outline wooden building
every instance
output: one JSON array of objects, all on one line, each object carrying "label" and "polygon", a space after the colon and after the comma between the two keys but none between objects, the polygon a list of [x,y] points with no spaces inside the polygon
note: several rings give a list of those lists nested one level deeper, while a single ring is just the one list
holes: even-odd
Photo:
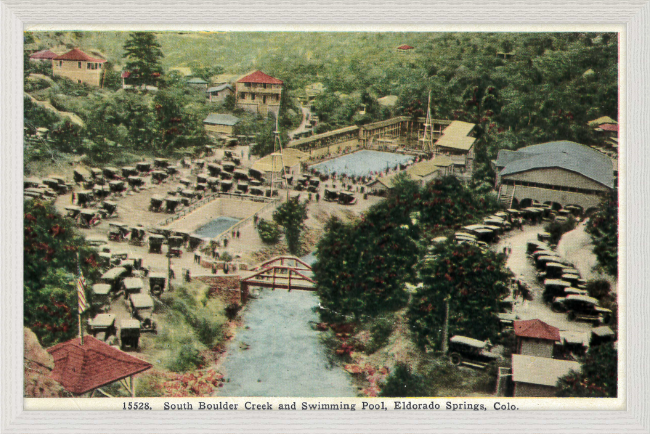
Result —
[{"label": "wooden building", "polygon": [[59,55],[47,49],[30,54],[32,55],[29,56],[29,60],[35,62],[50,62],[55,58],[59,56]]},{"label": "wooden building", "polygon": [[233,87],[229,84],[224,83],[220,85],[208,88],[206,92],[209,102],[214,103],[220,103],[224,101],[228,95],[233,95],[234,91]]},{"label": "wooden building", "polygon": [[283,81],[268,75],[258,70],[237,80],[235,84],[235,90],[236,106],[252,113],[259,114],[264,118],[268,117],[268,113],[271,112],[277,117],[279,113],[282,90],[283,90]]},{"label": "wooden building", "polygon": [[353,151],[359,147],[359,133],[360,127],[354,125],[347,127],[330,131],[305,138],[292,141],[287,146],[292,149],[296,149],[309,154],[312,157],[326,156],[332,154],[340,153],[346,150]]},{"label": "wooden building", "polygon": [[251,168],[262,173],[266,181],[270,183],[273,174],[280,174],[284,173],[288,176],[292,176],[297,177],[301,172],[301,163],[306,160],[306,155],[302,156],[295,153],[289,152],[285,153],[275,152],[260,159],[254,162]]},{"label": "wooden building", "polygon": [[196,77],[187,80],[186,84],[191,87],[201,90],[207,91],[208,87],[208,82],[200,78]]},{"label": "wooden building", "polygon": [[531,356],[553,358],[555,344],[561,342],[560,332],[558,328],[551,326],[542,321],[537,319],[530,320],[514,321],[514,331],[516,338],[516,353],[522,355],[527,355]]},{"label": "wooden building", "polygon": [[475,156],[474,144],[476,143],[475,131],[476,124],[459,121],[452,121],[449,125],[444,128],[441,135],[434,144],[435,153],[438,155],[446,155],[455,159],[455,165],[460,173],[472,173]]},{"label": "wooden building", "polygon": [[545,357],[539,357],[524,355],[512,354],[512,378],[514,385],[514,397],[555,397],[557,380],[573,371],[580,371],[581,367],[580,363],[572,361],[559,360]]},{"label": "wooden building", "polygon": [[92,57],[77,48],[74,49],[62,55],[53,58],[52,63],[53,75],[65,77],[78,83],[84,83],[93,86],[101,87],[102,83],[102,68],[106,60]]},{"label": "wooden building", "polygon": [[221,114],[211,113],[203,122],[205,129],[210,134],[218,136],[233,136],[235,127],[240,121],[240,119],[234,116],[227,114]]},{"label": "wooden building", "polygon": [[516,151],[500,150],[495,164],[497,174],[496,185],[499,201],[507,207],[517,206],[526,207],[536,201],[540,203],[557,203],[563,207],[567,205],[578,205],[584,210],[597,207],[603,198],[614,186],[614,169],[612,161],[609,157],[587,146],[567,141],[559,141],[525,147]]}]

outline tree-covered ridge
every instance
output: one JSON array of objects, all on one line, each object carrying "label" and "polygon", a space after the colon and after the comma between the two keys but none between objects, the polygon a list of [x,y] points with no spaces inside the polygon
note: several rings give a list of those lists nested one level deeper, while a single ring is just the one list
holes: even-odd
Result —
[{"label": "tree-covered ridge", "polygon": [[[79,255],[82,271],[89,285],[99,277],[99,269],[96,262],[98,258],[96,250],[87,245],[84,238],[77,232],[71,221],[58,214],[52,204],[35,201],[27,201],[24,206],[24,325],[31,328],[45,347],[68,340],[78,334],[77,306],[78,302],[75,280],[77,276],[77,255]],[[90,302],[92,293],[87,290],[87,297]]]}]

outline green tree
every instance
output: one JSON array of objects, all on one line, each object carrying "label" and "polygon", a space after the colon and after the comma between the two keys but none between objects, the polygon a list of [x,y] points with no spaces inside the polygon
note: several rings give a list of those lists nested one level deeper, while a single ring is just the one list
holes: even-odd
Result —
[{"label": "green tree", "polygon": [[259,235],[263,242],[268,243],[275,243],[279,240],[280,232],[278,225],[273,221],[268,221],[264,219],[260,219],[257,225],[257,230]]},{"label": "green tree", "polygon": [[505,267],[505,256],[489,251],[482,251],[479,247],[467,244],[459,245],[452,241],[434,245],[429,254],[421,263],[419,271],[423,284],[413,297],[409,309],[409,323],[416,336],[416,341],[421,347],[439,349],[445,320],[445,304],[449,302],[449,336],[462,335],[481,340],[498,338],[499,329],[498,305],[501,298],[508,294],[507,282],[511,274]]},{"label": "green tree", "polygon": [[307,218],[307,202],[302,202],[296,197],[288,200],[279,206],[273,214],[274,221],[283,228],[289,251],[292,254],[298,254],[300,249],[300,240],[301,234],[304,229],[304,222]]},{"label": "green tree", "polygon": [[127,59],[125,68],[132,73],[131,78],[135,85],[141,86],[154,84],[158,76],[162,75],[163,71],[161,61],[164,56],[155,34],[151,32],[131,32],[124,45],[125,57]]},{"label": "green tree", "polygon": [[220,66],[217,65],[213,66],[207,66],[209,67],[201,66],[192,66],[191,70],[192,72],[192,76],[200,78],[210,83],[212,77],[216,75],[222,74],[224,72],[224,68]]},{"label": "green tree", "polygon": [[602,203],[596,212],[590,217],[585,230],[590,234],[594,244],[594,252],[601,267],[610,275],[616,276],[618,271],[618,201],[617,190],[614,190]]},{"label": "green tree", "polygon": [[398,363],[387,379],[379,395],[381,397],[412,397],[433,396],[427,391],[425,378],[421,375],[412,372],[410,367],[403,363]]},{"label": "green tree", "polygon": [[415,265],[422,249],[418,243],[419,233],[417,222],[417,205],[414,200],[418,188],[412,181],[401,180],[387,199],[371,207],[359,221],[345,224],[335,217],[327,222],[324,235],[317,245],[317,262],[313,265],[313,269],[322,305],[330,311],[346,315],[353,315],[358,318],[364,315],[374,316],[381,312],[398,309],[406,304],[409,296],[404,289],[404,283],[415,280]]},{"label": "green tree", "polygon": [[561,397],[617,397],[618,371],[618,355],[613,343],[611,342],[599,345],[590,347],[582,363],[580,372],[573,371],[558,380],[556,396]]},{"label": "green tree", "polygon": [[[49,346],[69,339],[78,334],[77,317],[78,298],[75,283],[77,275],[77,254],[80,255],[82,271],[90,288],[93,281],[99,277],[99,268],[96,262],[98,252],[85,244],[84,238],[78,234],[70,221],[58,214],[52,204],[35,201],[31,201],[24,204],[24,325],[34,331],[43,346]],[[92,294],[87,290],[87,298],[90,303]]]}]

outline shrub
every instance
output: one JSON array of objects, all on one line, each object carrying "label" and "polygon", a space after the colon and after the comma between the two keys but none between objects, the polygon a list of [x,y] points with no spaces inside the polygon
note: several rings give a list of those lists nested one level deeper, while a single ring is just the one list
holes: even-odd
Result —
[{"label": "shrub", "polygon": [[594,279],[587,282],[586,288],[589,294],[589,296],[597,299],[601,300],[609,295],[611,291],[611,285],[607,280],[603,279]]},{"label": "shrub", "polygon": [[396,365],[393,371],[388,377],[379,395],[381,397],[410,397],[431,396],[426,389],[424,377],[416,373],[413,373],[408,365],[401,363]]},{"label": "shrub", "polygon": [[190,343],[191,344],[186,344],[181,347],[175,352],[174,356],[168,364],[168,369],[174,372],[184,372],[196,369],[202,367],[205,362],[204,358],[201,356],[200,351],[195,345]]},{"label": "shrub", "polygon": [[267,243],[272,244],[276,243],[279,239],[280,235],[280,230],[278,225],[273,221],[269,221],[264,219],[260,219],[257,226],[257,230],[259,235],[263,242]]},{"label": "shrub", "polygon": [[228,320],[232,321],[236,318],[238,313],[242,308],[242,306],[237,303],[230,303],[225,309],[225,313]]},{"label": "shrub", "polygon": [[370,328],[371,337],[370,342],[366,345],[365,350],[367,354],[372,354],[387,344],[390,336],[394,329],[394,321],[390,318],[383,318],[375,321]]}]

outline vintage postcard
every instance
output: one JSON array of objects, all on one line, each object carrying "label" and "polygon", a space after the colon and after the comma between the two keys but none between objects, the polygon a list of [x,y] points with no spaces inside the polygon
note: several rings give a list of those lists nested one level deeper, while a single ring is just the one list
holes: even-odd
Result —
[{"label": "vintage postcard", "polygon": [[625,119],[622,113],[624,32],[600,28],[535,31],[417,31],[71,30],[28,28],[24,33],[23,300],[24,410],[108,410],[483,411],[625,409],[625,314],[621,311],[626,289],[620,276],[619,167],[625,151]]}]

